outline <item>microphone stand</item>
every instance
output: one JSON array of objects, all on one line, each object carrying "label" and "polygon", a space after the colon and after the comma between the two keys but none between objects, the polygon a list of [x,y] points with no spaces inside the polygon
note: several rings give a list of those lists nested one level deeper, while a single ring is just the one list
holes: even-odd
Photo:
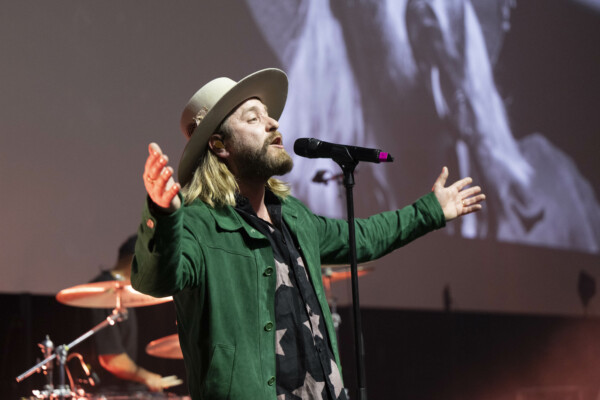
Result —
[{"label": "microphone stand", "polygon": [[347,217],[349,232],[350,265],[351,271],[351,278],[353,305],[354,329],[355,348],[356,356],[359,400],[367,400],[366,380],[364,361],[364,357],[365,353],[362,332],[362,324],[360,310],[358,279],[354,214],[353,187],[355,183],[354,178],[354,171],[358,163],[350,154],[346,149],[345,153],[336,155],[333,159],[341,168],[343,172],[343,183],[346,189],[347,209]]},{"label": "microphone stand", "polygon": [[50,381],[47,390],[40,394],[41,398],[57,399],[64,400],[72,397],[72,392],[67,386],[65,373],[67,354],[73,347],[82,342],[100,330],[108,326],[113,326],[116,322],[120,322],[128,318],[128,314],[127,309],[121,307],[120,290],[117,295],[117,306],[106,319],[70,343],[58,346],[53,353],[17,377],[16,378],[17,383],[22,381],[45,366],[48,365],[56,359],[59,366],[59,385],[57,389],[54,389]]}]

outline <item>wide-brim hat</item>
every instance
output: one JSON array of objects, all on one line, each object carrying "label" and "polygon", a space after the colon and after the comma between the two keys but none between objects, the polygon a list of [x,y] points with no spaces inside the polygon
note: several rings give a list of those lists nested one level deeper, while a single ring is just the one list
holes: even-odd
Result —
[{"label": "wide-brim hat", "polygon": [[[288,86],[288,80],[286,74],[278,69],[270,68],[255,72],[237,82],[227,77],[217,78],[207,83],[191,97],[184,109],[181,118],[181,130],[189,140],[180,159],[178,170],[178,180],[183,187],[192,179],[193,174],[205,152],[210,137],[217,129],[225,118],[243,102],[251,98],[258,98],[267,106],[269,115],[275,119],[279,119],[286,103]],[[191,133],[189,128],[194,119],[202,109],[208,110],[200,122]]]}]

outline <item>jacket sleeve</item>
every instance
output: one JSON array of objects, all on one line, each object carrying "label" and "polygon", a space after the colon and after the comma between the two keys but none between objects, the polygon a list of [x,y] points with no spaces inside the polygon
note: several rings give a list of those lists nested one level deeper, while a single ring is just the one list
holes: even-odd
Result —
[{"label": "jacket sleeve", "polygon": [[[445,226],[445,217],[437,199],[433,193],[429,193],[418,200],[414,203],[399,210],[380,213],[365,219],[355,219],[357,258],[359,262],[365,262],[379,258],[427,233]],[[316,226],[319,231],[321,260],[322,264],[334,264],[347,263],[349,255],[348,232],[348,225],[346,220],[334,220],[322,217],[317,217]]]},{"label": "jacket sleeve", "polygon": [[172,214],[163,214],[153,210],[151,200],[147,197],[142,214],[142,220],[138,230],[138,238],[136,243],[135,254],[132,266],[131,281],[133,288],[143,293],[157,297],[161,297],[173,295],[187,287],[198,285],[201,276],[203,255],[197,240],[186,226],[184,219],[188,212],[187,207],[183,206]]}]

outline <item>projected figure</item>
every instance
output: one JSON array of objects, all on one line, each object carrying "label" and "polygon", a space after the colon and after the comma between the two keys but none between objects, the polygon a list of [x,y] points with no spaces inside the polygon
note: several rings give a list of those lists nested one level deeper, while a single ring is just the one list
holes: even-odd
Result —
[{"label": "projected figure", "polygon": [[[290,103],[307,105],[282,118],[282,130],[292,137],[309,136],[362,146],[381,146],[398,141],[410,145],[409,133],[429,136],[432,144],[425,149],[401,148],[397,161],[412,166],[408,159],[418,150],[423,157],[446,157],[452,152],[462,174],[477,176],[489,192],[489,208],[482,213],[464,218],[459,233],[465,237],[492,237],[504,241],[572,249],[594,253],[600,251],[600,207],[593,190],[569,157],[538,132],[516,140],[512,134],[504,105],[494,82],[492,65],[498,55],[514,1],[429,0],[336,2],[303,0],[290,4],[264,4],[257,0],[246,0],[266,38],[290,73],[291,86]],[[341,202],[331,190],[324,198],[316,185],[308,183],[309,172],[326,166],[308,161],[306,167],[297,168],[303,174],[291,176],[297,192],[319,212],[333,212],[341,209]],[[377,199],[390,209],[395,198],[385,186],[385,168],[374,169]],[[433,124],[424,109],[433,108],[432,116],[438,119],[438,125]],[[422,171],[409,171],[410,179]]]},{"label": "projected figure", "polygon": [[[262,27],[269,26],[266,39],[281,57],[290,80],[288,99],[289,108],[295,111],[284,115],[280,122],[289,144],[299,137],[313,137],[332,142],[369,147],[379,147],[373,127],[366,127],[361,111],[364,102],[344,45],[343,29],[334,17],[327,1],[312,1],[296,2],[294,7],[286,2],[267,3],[249,0],[251,10],[258,12],[255,16]],[[287,179],[291,182],[296,196],[306,200],[313,211],[318,214],[335,217],[345,216],[343,188],[331,183],[324,185],[307,184],[320,170],[337,174],[342,171],[330,160],[297,158],[296,166]],[[393,192],[385,187],[389,180],[384,166],[360,165],[357,169],[357,179],[361,186],[365,183],[378,209],[394,209],[398,206]]]},{"label": "projected figure", "polygon": [[[580,174],[571,160],[540,134],[532,134],[518,141],[512,135],[504,106],[494,82],[491,61],[495,56],[487,51],[482,28],[474,7],[469,0],[438,1],[434,0],[408,0],[406,12],[406,25],[409,39],[420,77],[431,93],[437,114],[444,123],[449,134],[454,137],[460,169],[479,176],[494,191],[491,208],[484,221],[463,225],[463,236],[483,236],[488,230],[500,240],[569,248],[598,253],[600,222],[600,210],[591,187]],[[502,9],[500,27],[508,28],[508,17],[513,1],[502,1],[497,4]]]}]

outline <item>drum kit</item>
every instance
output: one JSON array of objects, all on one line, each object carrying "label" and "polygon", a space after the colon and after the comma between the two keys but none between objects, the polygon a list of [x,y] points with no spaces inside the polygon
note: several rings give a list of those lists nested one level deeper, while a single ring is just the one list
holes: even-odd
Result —
[{"label": "drum kit", "polygon": [[[326,296],[332,314],[333,324],[337,334],[341,321],[341,317],[337,311],[337,300],[332,293],[332,284],[341,281],[346,280],[351,278],[351,273],[350,266],[346,265],[322,265],[322,278]],[[366,264],[358,265],[357,268],[358,277],[364,276],[364,275],[373,271],[374,266]]]},{"label": "drum kit", "polygon": [[[99,331],[127,319],[128,313],[126,308],[156,305],[172,301],[172,297],[157,298],[143,294],[133,289],[129,281],[123,280],[112,280],[114,281],[97,282],[79,285],[62,290],[56,295],[57,301],[66,305],[78,307],[112,309],[112,313],[103,321],[70,343],[55,347],[48,335],[39,345],[45,358],[16,378],[17,383],[22,381],[36,372],[41,373],[45,376],[46,383],[42,390],[33,390],[31,399],[75,399],[79,400],[88,399],[108,400],[115,399],[130,399],[125,396],[111,396],[86,393],[82,386],[75,382],[67,364],[70,359],[77,358],[84,372],[89,378],[92,386],[91,373],[79,353],[68,354],[73,348]],[[184,382],[175,376],[163,377],[163,388],[175,386]],[[190,397],[165,396],[160,398],[153,394],[148,394],[148,398],[140,393],[132,398],[139,399],[167,399],[182,399]],[[55,387],[53,374],[55,363],[58,369],[59,383]]]},{"label": "drum kit", "polygon": [[[91,374],[79,353],[68,354],[74,347],[99,331],[127,319],[127,308],[156,305],[172,301],[172,297],[157,298],[143,294],[135,290],[127,280],[115,280],[77,285],[60,291],[56,296],[57,301],[66,305],[78,307],[112,309],[112,313],[103,321],[71,342],[55,347],[48,336],[38,344],[45,358],[17,377],[15,381],[20,382],[37,372],[45,376],[46,383],[42,390],[33,390],[31,399],[42,399],[111,400],[111,396],[90,394],[74,381],[66,362],[76,357],[88,378]],[[350,268],[346,265],[322,265],[323,283],[333,316],[335,329],[338,329],[341,319],[337,313],[336,300],[331,293],[331,284],[350,278]],[[169,359],[183,359],[183,357],[177,333],[151,341],[145,348],[147,355]],[[183,381],[174,376],[163,378],[165,388],[181,384]],[[374,267],[359,265],[357,275],[362,276],[372,271]],[[59,375],[59,385],[54,385],[53,371],[56,363]],[[171,399],[189,399],[189,397],[159,397]],[[113,398],[124,399],[131,397],[118,396]],[[147,398],[158,399],[154,394]],[[137,395],[134,399],[146,399]]]}]

